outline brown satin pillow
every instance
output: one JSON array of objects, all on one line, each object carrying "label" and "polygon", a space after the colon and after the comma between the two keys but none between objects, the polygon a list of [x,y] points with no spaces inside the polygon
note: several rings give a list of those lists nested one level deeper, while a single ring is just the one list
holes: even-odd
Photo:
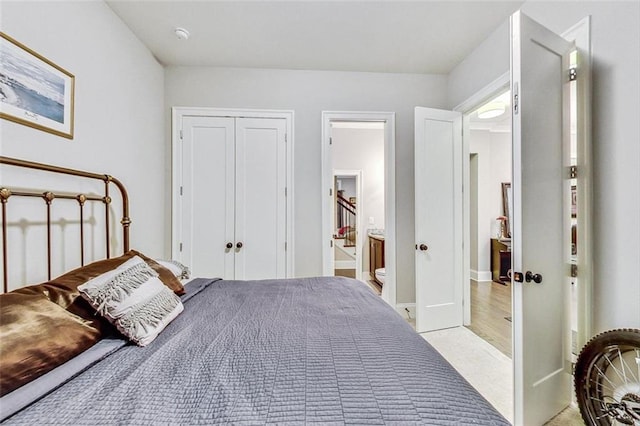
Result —
[{"label": "brown satin pillow", "polygon": [[185,294],[183,286],[173,273],[153,260],[134,250],[130,250],[122,256],[98,261],[73,270],[42,284],[25,287],[0,295],[0,396],[5,394],[51,370],[84,351],[106,336],[117,333],[113,325],[96,313],[95,309],[81,297],[77,288],[91,279],[116,268],[136,255],[140,257],[153,269],[158,273],[161,281],[178,295]]},{"label": "brown satin pillow", "polygon": [[29,382],[60,365],[88,349],[101,339],[101,331],[93,321],[84,319],[69,312],[63,307],[49,300],[43,292],[12,292],[0,295],[0,397]]},{"label": "brown satin pillow", "polygon": [[[84,303],[84,306],[78,306],[78,301],[83,300],[80,296],[77,287],[93,278],[116,268],[136,255],[140,257],[153,269],[158,273],[161,281],[178,295],[184,294],[184,288],[179,280],[175,277],[173,273],[153,260],[134,250],[131,250],[123,255],[115,258],[105,259],[77,268],[47,282],[36,286],[27,287],[15,290],[16,292],[39,293],[45,293],[46,297],[55,303],[85,318],[87,317],[81,314],[86,311],[88,304]],[[92,314],[96,311],[91,310]]]}]

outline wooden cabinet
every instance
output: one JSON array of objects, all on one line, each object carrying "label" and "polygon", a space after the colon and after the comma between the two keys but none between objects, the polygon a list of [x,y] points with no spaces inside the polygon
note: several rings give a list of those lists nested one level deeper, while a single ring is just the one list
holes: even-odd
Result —
[{"label": "wooden cabinet", "polygon": [[384,239],[376,237],[369,235],[369,269],[372,279],[382,286],[382,283],[375,276],[375,270],[380,268],[384,268],[385,265],[384,262],[385,257],[384,252]]},{"label": "wooden cabinet", "polygon": [[498,283],[506,285],[510,280],[508,276],[508,272],[511,268],[511,242],[509,241],[495,239],[491,239],[491,258],[492,280]]}]

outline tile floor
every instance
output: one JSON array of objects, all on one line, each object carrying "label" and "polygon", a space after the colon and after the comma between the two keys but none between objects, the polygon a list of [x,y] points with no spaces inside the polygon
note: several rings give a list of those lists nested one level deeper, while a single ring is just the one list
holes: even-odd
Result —
[{"label": "tile floor", "polygon": [[[464,327],[460,327],[420,334],[446,358],[448,362],[498,410],[506,419],[513,423],[512,380],[512,374],[511,359],[468,329]],[[577,408],[572,405],[546,424],[549,426],[580,426],[584,425]]]},{"label": "tile floor", "polygon": [[459,327],[420,334],[427,341],[446,358],[449,363],[473,386],[508,420],[513,423],[512,380],[511,360],[505,355],[465,327]]}]

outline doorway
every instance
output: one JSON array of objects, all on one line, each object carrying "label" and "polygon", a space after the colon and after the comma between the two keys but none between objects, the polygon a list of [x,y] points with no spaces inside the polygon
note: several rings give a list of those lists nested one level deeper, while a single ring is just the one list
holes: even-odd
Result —
[{"label": "doorway", "polygon": [[511,245],[509,195],[512,171],[511,154],[511,117],[510,90],[502,90],[496,96],[483,103],[468,115],[469,131],[469,155],[465,160],[469,163],[465,166],[469,171],[469,253],[469,300],[470,320],[465,325],[477,335],[489,343],[509,358],[512,354],[511,323],[511,281],[507,274],[511,267]]},{"label": "doorway", "polygon": [[[570,378],[571,373],[569,329],[569,267],[572,239],[577,245],[577,273],[580,280],[577,293],[577,341],[581,340],[582,330],[590,329],[590,244],[582,241],[590,235],[589,135],[588,114],[589,63],[588,18],[582,21],[563,36],[576,41],[574,45],[519,12],[511,20],[512,41],[511,70],[451,111],[416,107],[416,159],[424,144],[434,146],[449,141],[452,146],[463,145],[463,154],[458,163],[464,169],[459,175],[454,168],[454,177],[463,181],[464,197],[454,198],[454,212],[458,211],[455,199],[463,206],[462,232],[452,229],[451,238],[465,235],[462,247],[464,261],[449,270],[454,278],[459,270],[465,277],[448,287],[418,291],[429,286],[430,261],[447,252],[433,242],[432,229],[422,223],[416,213],[416,250],[423,253],[416,256],[416,295],[417,325],[427,317],[429,321],[422,331],[439,330],[436,321],[429,316],[431,310],[448,305],[460,306],[465,326],[471,322],[470,295],[470,212],[469,113],[510,85],[513,98],[512,191],[505,187],[507,206],[511,200],[513,221],[507,229],[513,229],[512,248],[512,291],[513,369],[513,411],[515,424],[542,424],[571,403]],[[571,236],[572,187],[573,167],[568,161],[569,116],[576,113],[577,165],[577,239]],[[427,208],[418,210],[419,199],[430,196],[428,180],[420,179],[416,168],[416,211],[427,212]],[[572,112],[567,103],[569,83],[575,81],[578,101]],[[424,157],[424,167],[440,167],[437,155]],[[577,45],[579,54],[577,63],[570,63],[569,54]],[[463,364],[475,373],[487,363]],[[461,297],[457,296],[458,283],[467,285]],[[448,330],[461,330],[473,335],[466,327],[454,327]],[[469,353],[471,358],[477,357],[478,351]],[[482,383],[490,382],[491,378],[484,376]],[[461,365],[450,359],[455,368]],[[450,345],[459,348],[458,341]],[[436,336],[448,331],[440,330]]]},{"label": "doorway", "polygon": [[[355,258],[353,276],[371,285],[373,291],[377,290],[384,300],[395,306],[395,144],[395,114],[370,112],[322,112],[322,153],[323,267],[323,274],[327,276],[336,275],[336,266],[347,265],[339,262],[352,260],[338,256],[349,255],[335,246],[345,242],[355,245],[355,254],[352,247],[346,247]],[[384,283],[381,288],[374,285],[375,268],[371,271],[369,235],[384,239]],[[346,195],[349,176],[356,177],[356,195]],[[338,201],[343,205],[339,208]]]},{"label": "doorway", "polygon": [[363,279],[362,257],[363,253],[362,246],[362,199],[361,193],[362,175],[362,170],[342,170],[334,169],[334,225],[335,231],[333,235],[334,245],[334,275],[359,279]]}]

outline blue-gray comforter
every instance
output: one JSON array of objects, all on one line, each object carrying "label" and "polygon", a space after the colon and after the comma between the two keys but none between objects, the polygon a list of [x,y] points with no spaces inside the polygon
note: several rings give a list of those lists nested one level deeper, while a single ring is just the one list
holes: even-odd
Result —
[{"label": "blue-gray comforter", "polygon": [[336,277],[253,281],[212,281],[198,294],[185,302],[185,311],[147,347],[125,346],[40,400],[7,420],[11,424],[64,424],[87,425],[120,424],[346,424],[478,424],[503,425],[510,424],[458,374],[450,365],[391,308],[362,283],[354,280]]}]

